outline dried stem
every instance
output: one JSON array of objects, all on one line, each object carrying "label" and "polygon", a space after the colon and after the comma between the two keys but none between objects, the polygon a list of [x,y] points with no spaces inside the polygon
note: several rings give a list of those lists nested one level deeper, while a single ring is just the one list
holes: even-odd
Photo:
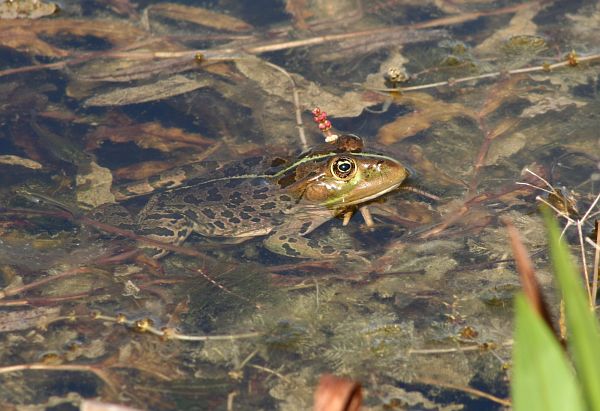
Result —
[{"label": "dried stem", "polygon": [[278,71],[282,73],[290,80],[292,88],[293,101],[295,110],[296,125],[299,135],[300,142],[302,147],[302,150],[305,151],[309,148],[304,129],[303,124],[301,112],[299,94],[296,85],[295,81],[289,72],[283,68],[279,66],[269,62],[265,62],[266,65],[273,68]]},{"label": "dried stem", "polygon": [[[477,351],[481,351],[485,349],[481,344],[476,344],[462,347],[446,348],[420,349],[410,349],[407,351],[407,355],[428,355],[445,354],[461,352]],[[509,347],[513,345],[513,341],[511,340],[505,342],[500,345],[502,347]]]},{"label": "dried stem", "polygon": [[246,302],[253,304],[256,308],[260,309],[260,305],[252,301],[246,297],[230,290],[226,287],[218,282],[206,273],[201,269],[197,269],[196,272],[197,272],[208,281],[220,289],[224,292]]},{"label": "dried stem", "polygon": [[249,364],[249,368],[250,367],[272,374],[276,376],[284,381],[289,384],[291,383],[291,380],[282,374],[278,372],[268,368],[261,366],[253,364]]},{"label": "dried stem", "polygon": [[512,404],[510,400],[501,398],[480,390],[467,386],[463,386],[455,384],[443,382],[431,379],[425,378],[420,378],[413,381],[415,382],[428,385],[432,385],[440,387],[445,388],[461,391],[474,396],[487,399],[489,400],[507,407],[510,407]]},{"label": "dried stem", "polygon": [[157,329],[147,320],[129,320],[122,314],[115,317],[104,315],[97,313],[92,313],[92,319],[102,321],[106,321],[129,327],[139,332],[146,332],[167,339],[171,339],[185,341],[203,342],[206,341],[229,341],[233,340],[259,337],[263,334],[259,332],[250,332],[237,334],[223,335],[201,335],[203,336],[180,334],[174,330],[169,328]]},{"label": "dried stem", "polygon": [[45,306],[79,299],[84,298],[90,295],[89,291],[80,293],[55,297],[26,298],[22,299],[4,300],[0,301],[0,307],[17,306]]},{"label": "dried stem", "polygon": [[[401,92],[414,91],[435,88],[446,86],[453,86],[462,83],[489,78],[493,78],[536,72],[548,72],[558,68],[568,67],[573,66],[572,60],[567,59],[566,60],[552,64],[547,64],[538,66],[515,69],[507,71],[499,71],[444,81],[439,82],[407,87],[393,88],[367,88],[372,91],[389,93],[390,92]],[[600,54],[593,54],[591,55],[577,57],[577,63],[592,62],[600,60]]]},{"label": "dried stem", "polygon": [[62,273],[50,276],[33,282],[22,286],[0,290],[0,299],[16,295],[37,287],[59,279],[77,275],[91,272],[90,268],[76,268],[78,269],[69,270]]},{"label": "dried stem", "polygon": [[[584,282],[588,296],[588,302],[591,309],[595,309],[595,304],[598,287],[598,272],[600,261],[598,246],[599,237],[597,236],[595,242],[591,240],[583,235],[583,226],[589,218],[593,217],[599,212],[592,212],[600,201],[600,194],[598,194],[585,213],[582,217],[575,220],[565,212],[558,209],[543,198],[537,195],[536,199],[551,209],[559,216],[566,220],[566,224],[561,233],[561,238],[570,226],[576,226],[578,235],[583,271]],[[585,243],[591,244],[595,249],[595,254],[593,271],[591,279],[588,271],[585,247]],[[541,190],[549,194],[555,194],[557,191],[549,182],[528,169],[524,170],[536,177],[544,183],[548,188],[538,187],[532,185],[528,183],[517,183],[517,184],[530,186]],[[596,220],[596,230],[598,230],[598,223]]]}]

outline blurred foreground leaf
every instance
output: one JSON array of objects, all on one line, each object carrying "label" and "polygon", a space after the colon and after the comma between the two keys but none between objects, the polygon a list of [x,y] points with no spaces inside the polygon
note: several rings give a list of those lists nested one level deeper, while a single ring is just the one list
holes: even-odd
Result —
[{"label": "blurred foreground leaf", "polygon": [[521,293],[516,297],[516,324],[514,358],[514,370],[512,388],[513,405],[515,410],[541,411],[584,410],[582,399],[577,386],[577,382],[563,350],[551,331]]},{"label": "blurred foreground leaf", "polygon": [[589,409],[600,410],[600,353],[597,349],[600,345],[600,335],[597,322],[587,303],[588,299],[583,291],[579,275],[569,255],[567,247],[560,239],[560,231],[556,222],[548,210],[544,210],[546,223],[548,228],[550,244],[550,254],[555,273],[565,304],[566,319],[569,332],[569,342],[575,365],[582,387],[585,398]]}]

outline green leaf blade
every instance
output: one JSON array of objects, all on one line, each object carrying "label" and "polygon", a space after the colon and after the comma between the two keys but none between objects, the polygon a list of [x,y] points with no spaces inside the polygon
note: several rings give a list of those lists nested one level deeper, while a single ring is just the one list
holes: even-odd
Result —
[{"label": "green leaf blade", "polygon": [[569,333],[569,344],[571,348],[575,366],[582,386],[584,397],[590,410],[600,411],[600,333],[595,316],[588,305],[588,299],[584,291],[580,275],[575,268],[566,245],[560,239],[560,233],[557,223],[547,210],[544,213],[549,235],[550,245],[550,254],[556,278],[564,299],[566,316]]},{"label": "green leaf blade", "polygon": [[522,294],[516,296],[516,324],[513,369],[513,376],[511,386],[514,411],[586,411],[574,374],[560,345],[548,327],[527,302]]}]

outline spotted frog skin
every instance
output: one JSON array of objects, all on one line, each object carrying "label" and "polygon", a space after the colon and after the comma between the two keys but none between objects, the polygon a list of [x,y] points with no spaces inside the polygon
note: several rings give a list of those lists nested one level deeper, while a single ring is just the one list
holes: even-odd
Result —
[{"label": "spotted frog skin", "polygon": [[263,174],[247,174],[245,170],[254,170],[261,164],[262,158],[251,158],[216,171],[216,177],[198,178],[183,186],[153,195],[138,215],[136,224],[138,234],[160,241],[181,245],[192,232],[208,237],[225,239],[229,242],[239,242],[253,237],[266,236],[264,243],[269,250],[285,256],[311,258],[337,257],[344,253],[333,246],[305,237],[325,222],[349,210],[374,199],[397,188],[409,175],[408,170],[398,161],[380,154],[325,149],[313,151],[278,169],[272,168]]}]

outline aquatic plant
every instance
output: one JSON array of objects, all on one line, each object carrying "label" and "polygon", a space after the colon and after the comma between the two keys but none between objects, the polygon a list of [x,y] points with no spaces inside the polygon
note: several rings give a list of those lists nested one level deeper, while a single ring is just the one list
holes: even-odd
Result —
[{"label": "aquatic plant", "polygon": [[[532,266],[516,233],[510,233],[524,289],[516,298],[515,304],[516,312],[515,337],[512,388],[514,410],[600,410],[600,392],[597,388],[600,384],[600,353],[596,350],[600,343],[600,333],[597,319],[589,306],[575,265],[572,261],[565,243],[561,240],[557,223],[546,209],[545,216],[549,239],[550,255],[556,281],[564,307],[564,317],[567,334],[557,332],[548,314],[550,310],[543,298],[533,272]],[[563,316],[561,309],[561,321]]]}]

